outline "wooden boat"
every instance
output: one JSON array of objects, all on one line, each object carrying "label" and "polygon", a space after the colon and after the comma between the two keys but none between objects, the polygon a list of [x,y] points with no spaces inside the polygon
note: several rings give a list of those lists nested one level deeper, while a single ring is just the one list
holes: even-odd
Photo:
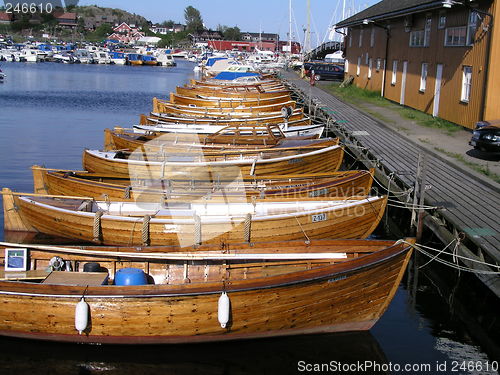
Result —
[{"label": "wooden boat", "polygon": [[181,96],[174,93],[170,93],[170,103],[184,105],[193,105],[197,107],[215,107],[226,108],[247,107],[262,106],[276,104],[284,105],[284,103],[291,101],[290,95],[283,95],[270,98],[219,98],[215,97],[199,98]]},{"label": "wooden boat", "polygon": [[[141,116],[141,123],[144,119],[169,123],[188,124],[228,125],[232,125],[237,124],[241,125],[250,124],[266,124],[285,123],[285,119],[281,113],[276,114],[276,112],[264,114],[266,115],[238,118],[234,118],[208,117],[175,115],[165,114],[153,112],[148,115],[150,116]],[[293,121],[305,120],[310,122],[308,117],[304,116],[302,108],[298,109],[294,109],[292,114],[288,119],[288,124],[295,122]]]},{"label": "wooden boat", "polygon": [[188,97],[214,97],[245,98],[258,98],[262,99],[267,98],[272,98],[277,96],[290,95],[290,91],[284,88],[280,90],[268,90],[261,92],[257,90],[239,89],[241,90],[229,89],[221,89],[205,87],[182,87],[176,86],[176,93],[181,96]]},{"label": "wooden boat", "polygon": [[295,175],[273,176],[268,178],[244,179],[240,181],[166,180],[155,180],[141,179],[132,181],[125,177],[98,174],[84,171],[55,170],[34,166],[32,168],[35,193],[42,194],[91,197],[98,200],[107,197],[111,200],[125,200],[158,202],[164,199],[193,200],[209,197],[213,199],[231,199],[235,197],[249,197],[270,198],[281,197],[288,198],[339,197],[363,196],[369,194],[373,179],[373,171],[356,170],[331,173],[330,175],[319,174],[300,176]]},{"label": "wooden boat", "polygon": [[287,199],[253,199],[248,203],[246,197],[226,202],[203,200],[192,202],[162,202],[99,201],[72,197],[54,197],[12,192],[3,189],[5,223],[3,229],[43,233],[55,236],[107,245],[174,245],[184,247],[202,243],[209,244],[268,241],[273,240],[285,241],[294,239],[351,238],[366,238],[375,230],[385,210],[388,197],[313,198],[307,200]]},{"label": "wooden boat", "polygon": [[220,88],[225,87],[223,88],[230,87],[258,87],[263,88],[271,86],[282,85],[282,82],[278,80],[273,78],[267,79],[261,79],[254,82],[230,81],[211,79],[199,80],[191,79],[189,83],[194,86],[207,86]]},{"label": "wooden boat", "polygon": [[[169,247],[140,249],[132,248],[72,248],[23,245],[29,256],[31,269],[21,272],[3,272],[0,284],[0,335],[38,340],[100,344],[152,344],[205,342],[333,332],[369,330],[385,311],[395,294],[411,255],[411,246],[401,241],[349,240],[321,240],[306,245],[303,241],[232,246],[226,248],[203,246],[194,253],[177,254]],[[115,283],[122,284],[123,274],[132,273],[131,268],[139,275],[145,274],[150,283],[143,285],[111,285]],[[51,259],[72,266],[73,271],[45,271]],[[80,272],[83,264],[97,265],[99,272]],[[4,247],[14,248],[20,245],[6,243]],[[0,257],[5,253],[1,247]]]},{"label": "wooden boat", "polygon": [[282,174],[326,173],[335,172],[339,169],[343,156],[343,151],[342,147],[336,145],[315,150],[303,149],[288,156],[265,158],[259,157],[240,157],[235,155],[224,160],[224,156],[184,155],[174,155],[164,156],[156,154],[129,153],[118,151],[83,150],[83,168],[91,172],[140,178],[159,179],[163,178],[176,179],[229,179],[224,176],[252,176]]},{"label": "wooden boat", "polygon": [[283,102],[282,103],[248,107],[244,106],[233,108],[207,107],[198,107],[191,105],[187,105],[173,104],[169,102],[153,98],[153,112],[160,113],[167,113],[193,116],[220,117],[247,117],[277,114],[285,107],[288,107],[292,109],[296,107],[296,102],[292,100]]},{"label": "wooden boat", "polygon": [[[163,153],[202,152],[223,152],[231,150],[255,150],[272,148],[282,150],[299,147],[325,147],[338,143],[338,138],[334,141],[330,138],[317,139],[321,135],[323,126],[319,125],[318,127],[311,125],[285,131],[289,134],[302,134],[301,136],[287,137],[278,125],[247,127],[224,127],[215,133],[205,134],[193,131],[201,130],[196,126],[191,125],[185,128],[163,126],[159,125],[161,131],[155,131],[155,127],[136,126],[135,130],[131,129],[116,128],[113,130],[105,129],[104,144],[104,151],[118,150],[133,151],[139,148],[144,152]],[[185,134],[187,137],[178,137],[179,134]],[[144,133],[138,133],[141,129]]]}]

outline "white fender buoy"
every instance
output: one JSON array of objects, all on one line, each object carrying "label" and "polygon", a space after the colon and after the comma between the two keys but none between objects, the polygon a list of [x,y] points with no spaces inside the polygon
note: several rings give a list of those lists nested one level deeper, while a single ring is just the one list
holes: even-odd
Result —
[{"label": "white fender buoy", "polygon": [[218,320],[222,328],[226,328],[226,326],[229,320],[230,310],[230,300],[226,293],[227,292],[223,292],[219,298],[218,303]]},{"label": "white fender buoy", "polygon": [[87,328],[88,324],[89,308],[89,306],[85,301],[83,296],[76,306],[75,311],[75,326],[76,330],[78,330],[80,335]]}]

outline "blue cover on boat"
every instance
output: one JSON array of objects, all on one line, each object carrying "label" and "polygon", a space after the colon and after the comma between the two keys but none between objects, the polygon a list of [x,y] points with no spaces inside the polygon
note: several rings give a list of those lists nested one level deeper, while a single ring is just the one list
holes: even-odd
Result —
[{"label": "blue cover on boat", "polygon": [[260,73],[246,72],[222,72],[220,73],[214,77],[214,79],[225,80],[233,80],[237,78],[244,77],[258,76],[259,74]]},{"label": "blue cover on boat", "polygon": [[219,60],[224,60],[228,58],[226,57],[210,57],[212,58],[208,58],[206,64],[204,65],[209,67],[213,65],[214,65],[215,62]]}]

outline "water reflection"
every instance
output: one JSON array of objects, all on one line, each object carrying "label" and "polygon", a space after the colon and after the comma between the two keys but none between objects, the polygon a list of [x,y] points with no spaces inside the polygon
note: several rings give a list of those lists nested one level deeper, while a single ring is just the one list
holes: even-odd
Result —
[{"label": "water reflection", "polygon": [[[379,344],[370,333],[352,333],[350,334],[332,334],[290,337],[284,338],[207,344],[160,346],[98,346],[43,343],[14,339],[0,339],[0,367],[3,373],[16,373],[43,372],[53,374],[181,374],[287,374],[298,373],[300,368],[311,365],[352,364],[368,362],[382,365],[388,362]],[[346,371],[336,373],[356,373]],[[387,372],[376,372],[382,374]]]}]

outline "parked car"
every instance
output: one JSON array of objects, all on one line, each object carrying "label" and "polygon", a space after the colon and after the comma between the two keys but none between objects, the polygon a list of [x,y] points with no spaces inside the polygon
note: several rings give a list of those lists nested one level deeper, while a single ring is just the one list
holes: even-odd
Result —
[{"label": "parked car", "polygon": [[476,124],[476,128],[473,132],[473,135],[469,143],[472,146],[476,149],[487,152],[500,152],[500,120],[494,120],[490,121],[482,121]]},{"label": "parked car", "polygon": [[325,80],[329,79],[333,79],[344,80],[344,67],[338,64],[326,63],[314,63],[308,62],[310,63],[304,63],[304,69],[306,77],[307,75],[309,78],[314,70],[314,79],[317,81],[324,79]]}]

